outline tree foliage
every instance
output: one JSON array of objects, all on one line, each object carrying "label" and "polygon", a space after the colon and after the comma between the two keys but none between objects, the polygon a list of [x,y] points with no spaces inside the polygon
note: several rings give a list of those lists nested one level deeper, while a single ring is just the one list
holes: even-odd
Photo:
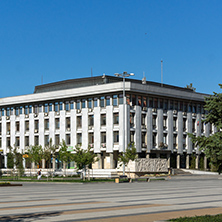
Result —
[{"label": "tree foliage", "polygon": [[196,90],[195,86],[194,88],[192,83],[191,82],[188,86],[187,84],[185,88],[190,89],[195,92]]},{"label": "tree foliage", "polygon": [[26,149],[27,158],[28,158],[30,162],[34,162],[36,165],[39,164],[40,160],[41,161],[43,157],[43,150],[41,145],[34,145],[36,146],[31,146]]},{"label": "tree foliage", "polygon": [[66,163],[66,164],[71,162],[73,158],[73,154],[69,151],[68,152],[68,147],[65,141],[66,140],[62,140],[62,143],[60,144],[59,155],[59,159],[64,162]]},{"label": "tree foliage", "polygon": [[119,156],[119,161],[125,165],[127,166],[130,160],[133,161],[135,160],[137,155],[135,145],[134,143],[129,143],[125,152],[126,153],[121,153]]},{"label": "tree foliage", "polygon": [[[205,154],[207,158],[209,158],[212,170],[216,171],[220,174],[222,170],[222,93],[215,93],[214,91],[213,95],[210,96],[204,99],[206,103],[204,108],[208,111],[208,115],[207,113],[206,118],[204,121],[206,124],[209,123],[213,124],[217,129],[217,132],[216,132],[208,137],[204,136],[195,137],[194,135],[190,134],[189,135],[196,146],[199,146],[199,150],[202,150]],[[221,89],[222,89],[222,85],[220,84],[219,84]]]},{"label": "tree foliage", "polygon": [[77,168],[78,169],[84,169],[91,164],[97,161],[98,161],[97,156],[97,154],[96,154],[89,149],[91,149],[89,145],[88,149],[82,149],[81,147],[77,146],[76,146],[74,150],[73,160],[75,161]]}]

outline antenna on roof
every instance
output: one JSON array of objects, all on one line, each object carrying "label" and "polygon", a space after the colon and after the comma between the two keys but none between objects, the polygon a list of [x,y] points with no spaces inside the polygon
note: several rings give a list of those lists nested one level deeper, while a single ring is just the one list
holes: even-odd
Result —
[{"label": "antenna on roof", "polygon": [[41,77],[41,84],[43,84],[43,74]]},{"label": "antenna on roof", "polygon": [[91,67],[91,77],[93,77],[93,72]]},{"label": "antenna on roof", "polygon": [[142,84],[146,84],[146,81],[145,72],[143,72]]},{"label": "antenna on roof", "polygon": [[161,58],[161,87],[163,87],[163,60]]}]

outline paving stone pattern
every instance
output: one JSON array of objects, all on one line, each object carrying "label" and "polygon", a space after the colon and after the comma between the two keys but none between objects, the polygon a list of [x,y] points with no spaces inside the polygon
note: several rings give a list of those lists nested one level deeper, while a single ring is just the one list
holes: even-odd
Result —
[{"label": "paving stone pattern", "polygon": [[222,179],[218,176],[182,176],[169,178],[167,181],[153,181],[149,183],[145,182],[121,183],[117,184],[111,183],[82,184],[70,183],[59,184],[51,183],[23,183],[23,187],[0,187],[0,221],[90,221],[102,221],[106,222],[113,221],[149,221],[155,221],[184,216],[190,216],[222,213]]}]

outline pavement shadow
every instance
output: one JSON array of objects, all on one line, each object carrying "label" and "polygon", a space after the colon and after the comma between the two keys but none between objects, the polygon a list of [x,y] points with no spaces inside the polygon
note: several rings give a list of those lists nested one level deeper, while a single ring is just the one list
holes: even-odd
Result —
[{"label": "pavement shadow", "polygon": [[35,213],[25,214],[9,216],[0,217],[0,221],[9,222],[21,222],[30,221],[34,221],[38,219],[39,220],[43,220],[43,222],[46,218],[47,217],[53,217],[58,216],[62,213],[60,212],[49,212],[45,213]]}]

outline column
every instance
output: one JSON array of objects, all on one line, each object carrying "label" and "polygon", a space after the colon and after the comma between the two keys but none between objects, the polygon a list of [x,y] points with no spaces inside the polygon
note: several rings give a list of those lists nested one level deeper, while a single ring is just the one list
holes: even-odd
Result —
[{"label": "column", "polygon": [[188,153],[186,156],[186,169],[189,169],[189,165],[190,155]]},{"label": "column", "polygon": [[98,169],[102,169],[102,164],[101,153],[99,153],[97,154],[98,158]]},{"label": "column", "polygon": [[158,128],[157,133],[157,142],[158,140],[157,145],[158,149],[161,143],[163,143],[163,109],[158,109],[157,112],[157,128],[158,126],[157,130]]},{"label": "column", "polygon": [[42,169],[45,169],[45,159],[42,159]]},{"label": "column", "polygon": [[207,167],[207,159],[205,155],[204,157],[204,168],[206,171]]},{"label": "column", "polygon": [[113,153],[110,153],[110,169],[114,169],[114,162]]},{"label": "column", "polygon": [[199,155],[196,155],[196,164],[195,169],[198,169],[199,167]]},{"label": "column", "polygon": [[5,154],[4,157],[4,167],[7,168],[7,154]]},{"label": "column", "polygon": [[55,168],[56,162],[54,157],[53,159],[52,166],[54,172]]},{"label": "column", "polygon": [[177,154],[177,169],[181,168],[180,167],[180,154]]},{"label": "column", "polygon": [[170,168],[170,154],[167,154],[167,156],[168,168]]}]

